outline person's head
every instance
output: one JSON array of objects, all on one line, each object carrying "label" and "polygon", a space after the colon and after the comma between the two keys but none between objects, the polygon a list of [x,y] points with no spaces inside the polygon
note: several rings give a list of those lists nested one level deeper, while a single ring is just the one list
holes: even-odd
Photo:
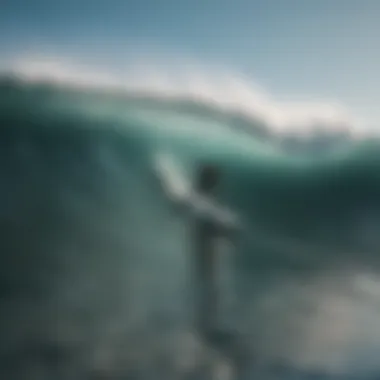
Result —
[{"label": "person's head", "polygon": [[209,164],[203,164],[205,165],[200,165],[197,175],[197,185],[199,191],[210,191],[214,189],[218,184],[220,180],[220,172],[216,165]]}]

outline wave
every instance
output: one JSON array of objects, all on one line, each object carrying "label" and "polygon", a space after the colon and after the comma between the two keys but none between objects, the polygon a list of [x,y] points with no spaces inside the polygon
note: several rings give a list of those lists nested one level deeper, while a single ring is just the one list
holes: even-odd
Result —
[{"label": "wave", "polygon": [[22,104],[27,107],[32,105],[34,111],[48,107],[56,111],[60,109],[66,112],[78,112],[85,116],[114,118],[119,115],[137,124],[165,129],[174,136],[180,134],[203,137],[224,141],[228,145],[232,140],[249,152],[275,156],[287,155],[291,159],[323,157],[327,154],[339,154],[362,147],[363,143],[374,140],[374,135],[358,134],[350,127],[335,120],[330,124],[325,119],[310,125],[310,117],[305,114],[304,129],[298,127],[297,133],[284,123],[280,129],[264,116],[256,113],[255,108],[249,112],[245,109],[237,109],[232,106],[220,103],[206,96],[203,98],[187,94],[175,95],[164,92],[155,93],[150,90],[131,90],[102,87],[98,88],[89,87],[87,81],[84,87],[66,80],[62,82],[38,77],[31,82],[29,77],[12,74],[0,77],[0,94],[3,98],[8,96],[8,92],[13,90],[13,98],[5,103],[8,107],[12,99],[13,107],[20,108]]},{"label": "wave", "polygon": [[[241,239],[236,249],[236,259],[229,269],[234,281],[233,316],[250,345],[248,354],[268,363],[277,359],[306,370],[319,369],[337,373],[355,373],[378,369],[376,354],[379,346],[377,293],[379,269],[377,225],[380,219],[378,159],[378,141],[359,141],[348,126],[340,138],[340,123],[320,146],[313,137],[309,144],[316,144],[315,151],[293,130],[287,128],[290,116],[277,123],[263,115],[272,111],[250,95],[242,108],[233,85],[202,92],[180,91],[162,83],[153,92],[151,79],[146,78],[146,87],[120,88],[119,80],[87,72],[76,74],[60,65],[49,77],[49,65],[33,64],[28,60],[24,75],[16,65],[13,78],[4,79],[0,86],[0,174],[2,181],[0,202],[1,220],[1,301],[7,311],[1,331],[0,355],[17,354],[20,346],[41,347],[39,337],[46,344],[41,360],[49,361],[49,346],[67,351],[58,355],[75,367],[79,364],[65,353],[76,349],[96,362],[98,357],[113,356],[125,367],[136,365],[129,341],[142,342],[132,347],[139,350],[140,364],[156,349],[171,364],[185,348],[183,335],[168,343],[166,335],[158,330],[189,330],[189,320],[192,310],[188,287],[189,275],[187,221],[173,210],[152,180],[152,157],[161,152],[168,152],[182,163],[185,172],[191,178],[199,161],[215,161],[224,166],[223,201],[257,228]],[[269,248],[261,241],[266,235],[273,244]],[[311,114],[305,112],[305,130]],[[228,94],[230,101],[215,100]],[[296,142],[286,140],[293,132]],[[31,315],[29,324],[25,324],[25,315]],[[327,150],[334,153],[321,158]]]},{"label": "wave", "polygon": [[307,136],[314,133],[345,133],[358,137],[376,133],[374,129],[369,128],[364,121],[350,114],[349,110],[336,101],[294,101],[278,100],[261,87],[255,84],[247,77],[223,68],[184,63],[171,64],[169,63],[139,62],[116,72],[95,68],[90,65],[82,65],[66,59],[46,56],[38,57],[23,57],[15,59],[3,68],[18,77],[30,82],[46,80],[57,84],[85,88],[94,88],[125,91],[129,93],[150,95],[156,100],[181,102],[192,101],[189,103],[206,113],[218,113],[222,111],[226,117],[236,117],[245,120],[247,128],[260,122],[274,133],[290,133]]}]

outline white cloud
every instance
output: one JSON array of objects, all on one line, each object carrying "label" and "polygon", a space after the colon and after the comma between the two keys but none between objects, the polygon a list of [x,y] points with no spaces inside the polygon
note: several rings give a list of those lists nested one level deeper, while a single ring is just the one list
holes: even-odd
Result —
[{"label": "white cloud", "polygon": [[227,110],[242,112],[246,115],[265,120],[276,132],[295,132],[301,135],[307,135],[313,132],[316,125],[321,129],[327,132],[334,132],[344,130],[357,137],[364,136],[373,132],[357,119],[342,105],[337,102],[314,102],[306,101],[293,102],[280,101],[263,89],[247,78],[217,67],[208,67],[176,61],[174,65],[158,64],[152,60],[138,61],[128,65],[122,73],[98,69],[89,65],[81,65],[66,59],[49,56],[16,58],[10,65],[12,71],[23,79],[32,81],[47,80],[62,84],[85,87],[98,87],[116,89],[123,89],[127,91],[139,91],[160,97],[185,97],[207,102]]}]

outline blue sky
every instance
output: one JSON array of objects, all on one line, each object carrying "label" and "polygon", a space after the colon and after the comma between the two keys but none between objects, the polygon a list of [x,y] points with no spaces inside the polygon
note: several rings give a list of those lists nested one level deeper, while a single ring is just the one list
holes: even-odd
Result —
[{"label": "blue sky", "polygon": [[3,59],[29,51],[49,49],[62,55],[88,60],[98,60],[110,65],[117,65],[126,61],[134,49],[149,47],[168,54],[194,58],[206,64],[220,64],[248,74],[279,97],[298,96],[314,97],[325,99],[337,99],[348,105],[353,111],[372,120],[380,120],[380,76],[380,1],[376,0],[134,0],[67,0],[63,1],[41,0],[0,0],[0,43]]}]

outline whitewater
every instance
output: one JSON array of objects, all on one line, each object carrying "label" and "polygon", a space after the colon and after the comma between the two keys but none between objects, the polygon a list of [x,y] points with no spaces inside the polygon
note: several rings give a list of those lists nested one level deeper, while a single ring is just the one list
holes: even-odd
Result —
[{"label": "whitewater", "polygon": [[181,379],[196,372],[200,349],[192,328],[191,233],[189,220],[171,206],[159,187],[153,172],[161,154],[172,156],[191,183],[198,164],[208,161],[222,168],[223,178],[219,199],[241,217],[247,224],[223,270],[225,293],[229,301],[224,318],[241,334],[252,369],[247,378],[275,379],[338,378],[365,379],[375,375],[378,369],[380,292],[379,227],[380,216],[379,143],[376,133],[368,130],[342,108],[324,104],[294,104],[279,102],[260,91],[253,91],[243,80],[221,75],[208,78],[193,75],[173,84],[165,76],[133,74],[123,80],[128,86],[120,86],[120,78],[50,62],[19,64],[0,81],[1,262],[0,267],[1,318],[0,367],[4,378],[81,379],[101,373],[110,378]]}]

